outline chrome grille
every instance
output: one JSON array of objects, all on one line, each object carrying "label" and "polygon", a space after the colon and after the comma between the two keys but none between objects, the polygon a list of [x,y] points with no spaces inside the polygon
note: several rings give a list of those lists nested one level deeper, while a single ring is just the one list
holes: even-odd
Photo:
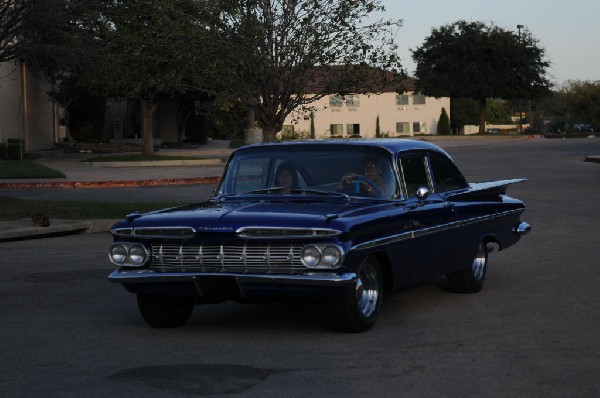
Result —
[{"label": "chrome grille", "polygon": [[174,267],[182,269],[206,272],[233,272],[256,273],[292,273],[306,269],[301,262],[301,246],[285,244],[192,244],[181,245],[170,243],[152,245],[152,267],[160,267],[166,270],[173,270]]}]

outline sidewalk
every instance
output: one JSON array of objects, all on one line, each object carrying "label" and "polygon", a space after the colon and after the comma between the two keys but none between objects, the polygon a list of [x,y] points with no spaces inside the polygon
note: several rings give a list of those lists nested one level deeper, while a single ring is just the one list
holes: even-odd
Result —
[{"label": "sidewalk", "polygon": [[[101,155],[90,153],[79,153],[39,158],[36,162],[62,172],[67,178],[49,179],[0,180],[0,190],[30,189],[100,189],[128,187],[141,187],[196,184],[212,184],[218,182],[222,174],[226,161],[232,150],[228,148],[229,141],[211,140],[208,144],[195,149],[161,149],[156,154],[193,157],[198,159],[189,160],[146,162],[106,162],[90,163],[81,161]],[[49,228],[34,226],[31,219],[19,219],[21,220],[0,221],[0,242],[16,240],[30,239],[84,232],[99,232],[108,230],[117,220],[69,220],[51,219]]]},{"label": "sidewalk", "polygon": [[228,148],[229,141],[212,140],[207,144],[195,149],[162,149],[156,154],[193,157],[197,159],[189,160],[134,162],[100,162],[92,163],[83,161],[98,156],[92,153],[79,153],[39,158],[36,162],[62,172],[67,178],[43,179],[6,179],[0,180],[0,189],[84,189],[122,187],[157,186],[213,183],[217,182],[223,171],[226,161],[232,150]]}]

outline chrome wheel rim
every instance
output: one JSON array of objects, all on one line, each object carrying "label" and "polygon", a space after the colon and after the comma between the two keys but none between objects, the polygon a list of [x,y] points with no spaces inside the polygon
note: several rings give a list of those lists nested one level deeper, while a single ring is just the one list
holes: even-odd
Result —
[{"label": "chrome wheel rim", "polygon": [[486,267],[487,263],[487,252],[484,244],[481,244],[475,257],[472,264],[472,268],[473,276],[476,281],[482,281],[485,276]]},{"label": "chrome wheel rim", "polygon": [[356,295],[358,308],[362,315],[366,317],[370,317],[376,309],[379,295],[379,283],[375,267],[369,263],[364,263],[356,284]]}]

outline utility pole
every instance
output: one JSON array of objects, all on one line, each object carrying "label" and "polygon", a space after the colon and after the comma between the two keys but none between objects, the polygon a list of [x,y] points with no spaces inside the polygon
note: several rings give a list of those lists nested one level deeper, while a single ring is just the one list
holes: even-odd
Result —
[{"label": "utility pole", "polygon": [[[522,126],[523,122],[522,117],[522,99],[519,99],[519,110],[518,108],[519,114],[519,133],[522,133]],[[520,44],[521,42],[521,29],[525,28],[524,27],[524,25],[520,24],[517,25],[518,33],[518,38]]]}]

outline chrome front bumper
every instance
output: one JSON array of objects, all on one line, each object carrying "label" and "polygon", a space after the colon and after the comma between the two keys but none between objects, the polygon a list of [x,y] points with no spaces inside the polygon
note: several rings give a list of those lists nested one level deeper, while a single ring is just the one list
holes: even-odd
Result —
[{"label": "chrome front bumper", "polygon": [[521,222],[514,227],[514,232],[520,236],[523,236],[528,234],[531,230],[531,226],[526,222],[521,221]]},{"label": "chrome front bumper", "polygon": [[291,285],[314,286],[342,286],[352,284],[356,282],[358,277],[356,273],[333,274],[331,273],[309,273],[292,275],[278,274],[251,274],[229,273],[182,272],[158,272],[151,270],[141,270],[134,269],[130,270],[116,270],[107,277],[114,283],[129,284],[160,283],[176,283],[195,282],[204,278],[230,278],[234,280],[239,284],[268,284]]}]

